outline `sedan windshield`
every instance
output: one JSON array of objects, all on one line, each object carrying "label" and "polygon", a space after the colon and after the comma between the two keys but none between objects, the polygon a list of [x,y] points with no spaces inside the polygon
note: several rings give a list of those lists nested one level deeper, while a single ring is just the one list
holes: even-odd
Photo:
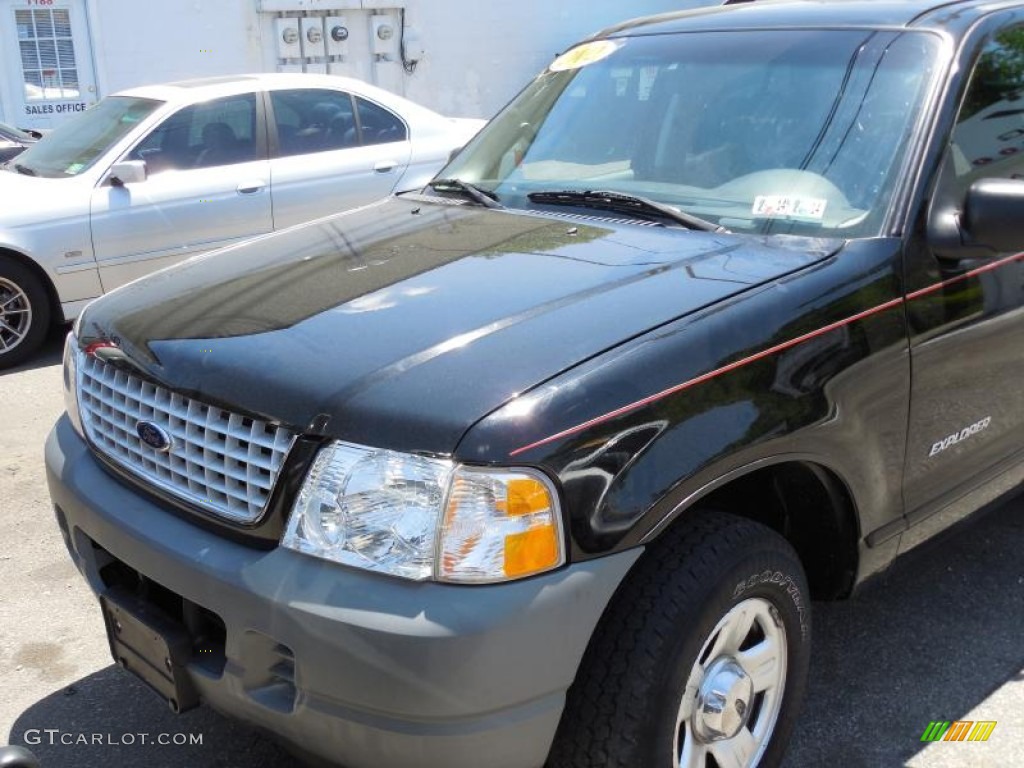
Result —
[{"label": "sedan windshield", "polygon": [[22,171],[31,175],[53,178],[75,176],[85,171],[138,124],[164,103],[156,100],[126,97],[109,97],[83,113],[70,119],[18,157],[17,164]]},{"label": "sedan windshield", "polygon": [[666,204],[707,222],[739,232],[849,237],[879,234],[914,129],[940,64],[941,40],[929,34],[852,30],[693,32],[598,41],[583,45],[558,58],[441,173],[493,194],[506,206],[544,208],[582,204],[591,209],[618,198],[549,192],[610,192]]}]

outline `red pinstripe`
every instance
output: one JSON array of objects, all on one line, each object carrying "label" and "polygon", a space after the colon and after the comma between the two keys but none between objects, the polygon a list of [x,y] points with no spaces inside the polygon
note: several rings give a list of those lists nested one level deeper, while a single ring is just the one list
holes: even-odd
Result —
[{"label": "red pinstripe", "polygon": [[1019,253],[990,263],[965,273],[881,304],[776,345],[631,403],[572,427],[512,451],[509,456],[514,457],[536,448],[576,434],[596,425],[613,419],[742,367],[793,347],[842,327],[931,294],[947,286],[996,269],[1009,263],[1024,259],[1024,253]]}]

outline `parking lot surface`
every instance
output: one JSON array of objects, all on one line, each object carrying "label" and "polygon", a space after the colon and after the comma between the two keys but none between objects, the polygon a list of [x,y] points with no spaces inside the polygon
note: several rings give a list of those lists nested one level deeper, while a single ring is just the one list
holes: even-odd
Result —
[{"label": "parking lot surface", "polygon": [[[787,768],[832,765],[848,768],[908,765],[913,767],[1018,766],[1024,718],[1024,498],[1017,498],[911,554],[852,601],[815,605],[810,691],[786,763]],[[28,745],[46,768],[88,767],[107,764],[130,768],[264,768],[300,765],[273,741],[204,707],[176,717],[143,685],[111,663],[97,603],[69,561],[51,512],[45,486],[42,452],[45,435],[63,409],[60,375],[61,334],[54,333],[42,355],[30,365],[0,374],[0,530],[4,533],[0,564],[0,742]],[[987,743],[923,743],[920,736],[932,720],[985,720],[998,722]]]}]

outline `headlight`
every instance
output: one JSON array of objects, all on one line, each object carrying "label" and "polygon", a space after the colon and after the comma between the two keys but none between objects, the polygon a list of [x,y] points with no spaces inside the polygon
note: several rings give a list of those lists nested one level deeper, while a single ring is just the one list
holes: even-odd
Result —
[{"label": "headlight", "polygon": [[78,374],[77,363],[78,343],[74,333],[69,333],[65,341],[63,363],[64,400],[69,419],[76,432],[84,439],[84,431],[78,401]]},{"label": "headlight", "polygon": [[563,565],[565,557],[557,495],[548,478],[532,470],[468,468],[447,461],[335,442],[321,451],[308,475],[294,507],[282,544],[297,551],[363,569],[419,580],[484,583],[510,580],[533,575]]},{"label": "headlight", "polygon": [[370,449],[341,443],[335,443],[321,451],[300,492],[282,543],[298,551],[346,564],[414,579],[426,579],[432,575],[438,516],[453,467],[450,462]]}]

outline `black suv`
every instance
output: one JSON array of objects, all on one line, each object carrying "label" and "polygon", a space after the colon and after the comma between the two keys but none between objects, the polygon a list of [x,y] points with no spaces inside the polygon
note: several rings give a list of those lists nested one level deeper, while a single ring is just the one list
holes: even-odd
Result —
[{"label": "black suv", "polygon": [[277,733],[295,748],[351,766],[725,768],[779,764],[806,686],[812,598],[843,598],[905,551],[1024,480],[1024,265],[1024,4],[907,2],[755,3],[639,20],[608,30],[557,58],[427,188],[178,265],[92,303],[69,338],[64,369],[69,410],[47,441],[50,490],[70,554],[100,597],[113,654],[181,711],[201,701]]}]

